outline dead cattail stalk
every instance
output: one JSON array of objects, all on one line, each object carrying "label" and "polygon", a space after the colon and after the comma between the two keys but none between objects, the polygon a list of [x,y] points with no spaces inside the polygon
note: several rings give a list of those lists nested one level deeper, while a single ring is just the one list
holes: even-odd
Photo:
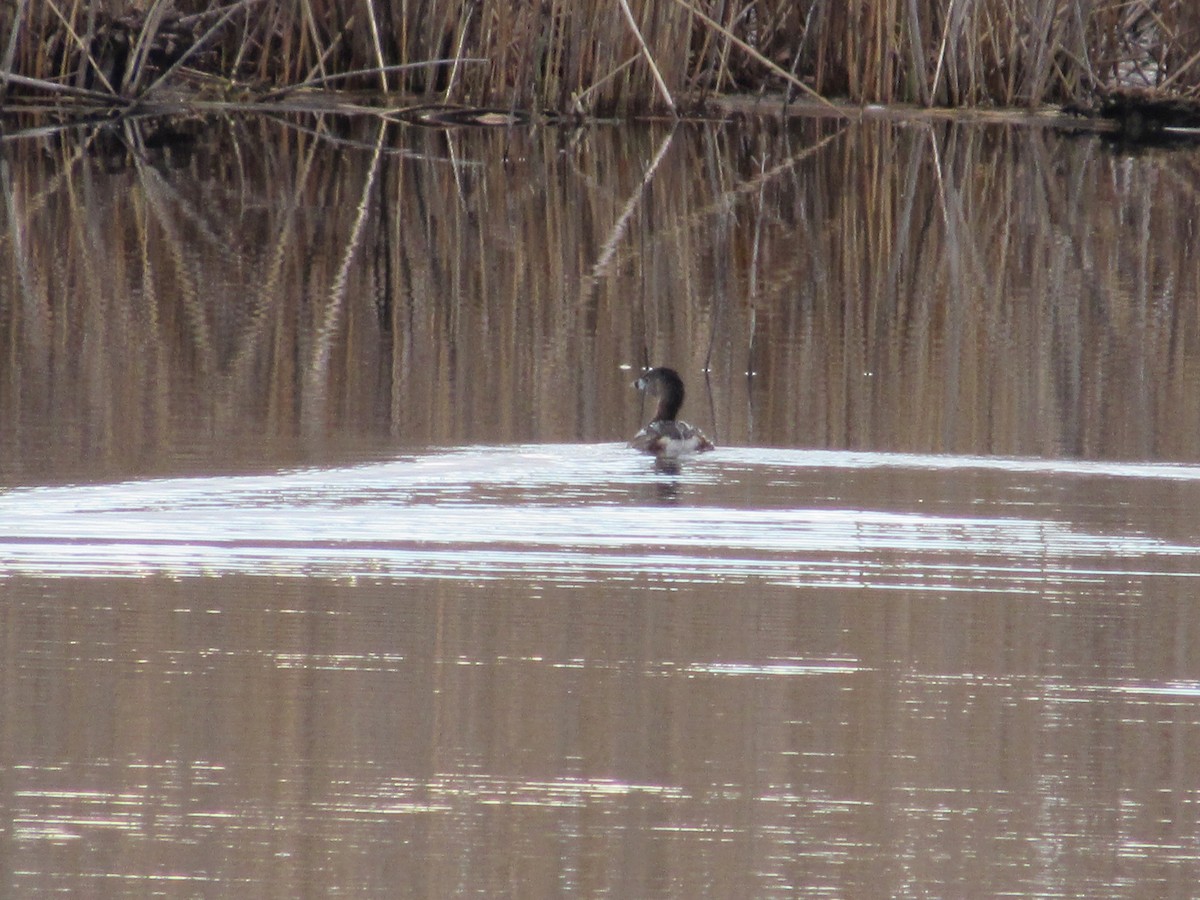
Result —
[{"label": "dead cattail stalk", "polygon": [[248,7],[261,2],[261,0],[241,0],[241,2],[234,4],[227,8],[224,14],[172,64],[168,67],[148,86],[145,92],[148,95],[164,82],[190,58],[207,44],[235,14]]},{"label": "dead cattail stalk", "polygon": [[143,22],[133,47],[130,52],[124,76],[118,90],[124,96],[136,96],[143,76],[145,72],[147,60],[170,0],[154,0]]},{"label": "dead cattail stalk", "polygon": [[955,20],[956,0],[949,0],[949,4],[945,12],[942,33],[937,55],[935,69],[931,87],[929,93],[929,103],[935,102],[938,95],[940,81],[946,60],[946,52],[952,24]]},{"label": "dead cattail stalk", "polygon": [[80,60],[75,80],[76,87],[83,88],[86,74],[90,70],[109,93],[115,96],[118,91],[110,82],[102,68],[92,55],[92,42],[96,12],[94,5],[90,5],[88,11],[88,33],[83,37],[79,36],[73,26],[71,21],[66,18],[52,0],[47,0],[49,7],[62,26],[68,39],[80,52]]},{"label": "dead cattail stalk", "polygon": [[3,58],[0,62],[0,77],[5,78],[0,83],[0,108],[3,107],[8,86],[7,76],[11,75],[17,42],[25,16],[27,0],[20,0],[14,12],[14,20],[8,43],[5,48]]},{"label": "dead cattail stalk", "polygon": [[585,109],[583,102],[589,94],[605,85],[609,81],[619,75],[639,58],[637,54],[628,58],[613,70],[581,92],[572,95],[571,104],[573,111],[580,115],[584,115]]},{"label": "dead cattail stalk", "polygon": [[470,2],[467,6],[460,28],[454,56],[454,60],[443,97],[443,102],[448,104],[459,70],[458,61],[463,57],[463,48],[472,13],[474,9],[474,3]]},{"label": "dead cattail stalk", "polygon": [[1179,79],[1195,65],[1200,59],[1200,51],[1197,51],[1178,68],[1158,84],[1158,89],[1165,90],[1172,86],[1175,81]]},{"label": "dead cattail stalk", "polygon": [[360,77],[393,72],[400,72],[420,68],[442,66],[455,66],[465,63],[486,63],[490,61],[482,58],[455,58],[434,60],[386,66],[381,69],[374,68],[362,69],[310,78],[302,82],[272,91],[260,98],[264,101],[278,99],[297,90],[333,84],[345,80]]},{"label": "dead cattail stalk", "polygon": [[367,10],[367,18],[369,26],[379,74],[381,88],[385,94],[389,92],[389,87],[385,62],[378,25],[376,18],[373,0],[363,0]]},{"label": "dead cattail stalk", "polygon": [[316,62],[309,70],[306,78],[312,78],[319,74],[323,76],[327,74],[325,70],[325,62],[342,38],[341,34],[337,36],[330,43],[328,47],[322,48],[320,38],[310,0],[302,0],[301,7],[304,25],[314,49],[318,54]]},{"label": "dead cattail stalk", "polygon": [[831,109],[837,109],[831,103],[803,82],[764,56],[758,51],[737,37],[713,19],[694,7],[688,0],[676,0],[674,1],[709,27],[719,32],[728,40],[787,82],[797,87],[817,101]]},{"label": "dead cattail stalk", "polygon": [[917,87],[918,95],[915,99],[924,106],[930,106],[932,96],[926,68],[925,51],[920,14],[918,8],[918,0],[908,0],[908,31],[907,40],[910,58],[911,80]]},{"label": "dead cattail stalk", "polygon": [[657,89],[664,102],[672,114],[676,113],[675,103],[654,59],[648,48],[635,19],[629,7],[627,0],[618,0],[619,5],[652,74]]},{"label": "dead cattail stalk", "polygon": [[31,78],[16,74],[0,75],[0,82],[45,91],[51,93],[91,100],[107,104],[120,103],[120,99],[114,95],[88,89],[37,78]]}]

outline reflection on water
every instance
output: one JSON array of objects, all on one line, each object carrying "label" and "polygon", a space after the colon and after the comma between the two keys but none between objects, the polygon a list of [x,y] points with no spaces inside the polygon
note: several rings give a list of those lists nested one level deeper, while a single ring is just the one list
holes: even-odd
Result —
[{"label": "reflection on water", "polygon": [[0,495],[0,563],[9,704],[3,722],[12,848],[23,860],[13,888],[108,883],[229,888],[233,884],[391,895],[400,872],[414,895],[597,893],[637,896],[784,895],[800,887],[832,895],[950,893],[972,881],[1007,894],[1105,893],[1124,876],[1162,896],[1187,896],[1200,855],[1195,828],[1200,712],[1200,620],[1193,601],[1200,551],[1189,513],[1200,499],[1200,470],[1193,466],[718,449],[663,477],[648,459],[619,445],[540,445],[427,452],[346,468],[19,489]]},{"label": "reflection on water", "polygon": [[1200,461],[1198,275],[1189,206],[1157,199],[1191,190],[1187,155],[1149,152],[1132,159],[1088,139],[1037,128],[810,122],[762,132],[728,126],[677,129],[437,131],[331,121],[324,133],[265,120],[213,120],[190,155],[167,164],[125,132],[126,155],[99,159],[79,150],[85,135],[6,141],[8,180],[0,239],[0,477],[18,482],[327,463],[414,446],[624,440],[641,425],[622,365],[673,364],[691,389],[683,413],[723,444],[971,454]]},{"label": "reflection on water", "polygon": [[[1142,532],[1094,533],[1062,520],[1058,499],[1030,495],[1031,483],[1122,477],[1148,485],[1160,481],[1200,484],[1200,468],[1191,466],[1073,463],[955,458],[955,498],[925,503],[926,493],[942,484],[946,458],[786,451],[723,451],[685,463],[677,475],[663,476],[644,456],[616,445],[541,445],[430,454],[348,469],[302,471],[283,475],[158,480],[104,485],[17,489],[0,496],[0,526],[7,525],[0,575],[73,576],[266,574],[334,577],[487,579],[530,578],[547,585],[614,583],[660,584],[673,590],[697,583],[904,588],[911,591],[1057,592],[1076,579],[1092,581],[1115,567],[1129,576],[1130,560],[1163,557],[1193,565],[1199,547]],[[856,484],[904,484],[893,509],[846,507],[835,496],[812,497],[811,488],[838,469],[839,490],[856,499]],[[983,511],[964,501],[985,485],[994,498]]]},{"label": "reflection on water", "polygon": [[[127,131],[5,140],[0,270],[0,860],[4,894],[651,896],[1192,896],[1200,869],[1200,638],[1198,325],[1190,208],[1155,198],[1189,194],[1191,162],[1179,154],[1128,155],[1049,131],[872,123],[599,131],[426,131],[366,124],[211,121],[205,141],[166,161]],[[718,449],[666,473],[622,444],[644,422],[628,367],[672,362],[689,380],[685,416],[718,439]]]}]

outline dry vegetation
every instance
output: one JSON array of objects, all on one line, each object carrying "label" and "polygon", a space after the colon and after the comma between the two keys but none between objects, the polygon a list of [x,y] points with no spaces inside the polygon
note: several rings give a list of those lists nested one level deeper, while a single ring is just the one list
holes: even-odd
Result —
[{"label": "dry vegetation", "polygon": [[131,106],[175,96],[252,100],[305,86],[383,90],[423,102],[575,115],[613,115],[697,108],[715,94],[767,91],[805,92],[856,102],[908,102],[933,106],[1033,106],[1049,103],[1093,104],[1098,95],[1118,87],[1189,97],[1200,85],[1200,4],[1188,0],[863,0],[544,0],[539,3],[484,0],[13,0],[0,6],[0,70],[9,102]]}]

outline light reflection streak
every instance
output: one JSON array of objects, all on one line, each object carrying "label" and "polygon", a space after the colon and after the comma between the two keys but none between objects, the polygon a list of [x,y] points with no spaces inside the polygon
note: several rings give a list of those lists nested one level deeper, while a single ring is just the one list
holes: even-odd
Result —
[{"label": "light reflection streak", "polygon": [[[334,470],[306,470],[259,476],[167,479],[12,490],[0,495],[0,576],[85,577],[198,577],[236,573],[280,577],[487,580],[517,577],[575,585],[604,581],[671,590],[692,584],[764,582],[786,586],[951,592],[1054,593],[1068,584],[1097,584],[1119,572],[1127,578],[1161,576],[1150,560],[1197,560],[1200,547],[1137,533],[1091,532],[1037,514],[1036,506],[994,504],[980,517],[846,507],[812,508],[800,489],[794,506],[751,508],[712,503],[660,504],[645,495],[646,484],[662,486],[642,457],[602,444],[583,448],[474,448]],[[760,479],[782,468],[845,466],[983,468],[1106,477],[1186,478],[1194,467],[974,459],[756,450],[715,454],[667,483],[702,498],[704,491],[758,465]],[[1196,577],[1200,567],[1193,566],[1173,577]]]},{"label": "light reflection streak", "polygon": [[851,674],[867,670],[855,661],[847,659],[845,660],[815,661],[811,662],[801,661],[775,661],[760,664],[742,663],[721,663],[699,664],[686,667],[683,671],[687,673],[733,676],[757,676],[776,677],[805,675]]}]

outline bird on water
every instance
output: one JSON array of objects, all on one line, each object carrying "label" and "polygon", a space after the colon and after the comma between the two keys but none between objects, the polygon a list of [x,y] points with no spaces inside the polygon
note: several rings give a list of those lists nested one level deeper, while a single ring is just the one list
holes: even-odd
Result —
[{"label": "bird on water", "polygon": [[633,385],[645,395],[658,398],[658,406],[653,419],[630,442],[630,447],[659,457],[674,458],[714,449],[714,445],[701,431],[676,418],[685,396],[683,380],[674,369],[659,367],[650,370],[636,380]]}]

